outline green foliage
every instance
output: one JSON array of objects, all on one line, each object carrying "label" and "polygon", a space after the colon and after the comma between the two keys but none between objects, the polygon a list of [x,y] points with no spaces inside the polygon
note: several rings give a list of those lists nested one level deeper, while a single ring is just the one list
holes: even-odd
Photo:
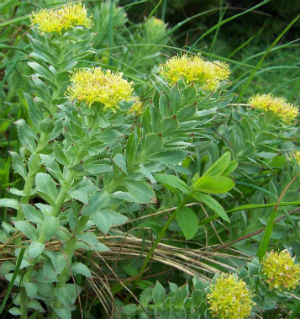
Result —
[{"label": "green foliage", "polygon": [[[123,318],[212,318],[206,298],[210,285],[220,272],[233,272],[246,282],[256,304],[252,313],[265,318],[285,316],[296,318],[299,311],[299,289],[291,293],[269,290],[258,258],[249,259],[257,254],[261,260],[269,249],[289,248],[298,258],[299,234],[299,185],[299,167],[292,155],[300,146],[296,138],[299,134],[298,122],[287,125],[271,115],[238,103],[238,96],[242,91],[245,97],[255,93],[282,92],[292,101],[296,101],[297,65],[293,51],[298,49],[296,41],[276,46],[263,46],[263,31],[250,35],[250,39],[235,39],[222,50],[223,25],[234,27],[238,17],[261,14],[253,8],[231,14],[232,7],[224,7],[223,1],[200,4],[196,2],[169,1],[97,1],[85,2],[94,24],[89,29],[79,26],[62,33],[42,33],[29,24],[28,15],[32,10],[62,5],[48,0],[37,2],[8,0],[0,4],[4,22],[0,24],[1,72],[0,93],[4,107],[0,110],[1,156],[0,162],[1,208],[0,248],[4,258],[0,260],[0,274],[4,292],[0,312],[6,318],[13,316],[24,318]],[[71,76],[76,69],[98,67],[124,72],[123,77],[134,83],[133,100],[119,102],[115,112],[98,103],[87,104],[83,101],[73,101],[66,95]],[[198,53],[200,48],[202,56],[231,63],[231,83],[222,83],[216,91],[208,92],[193,83],[187,84],[181,78],[172,86],[160,75],[160,65],[167,57],[181,52]],[[190,5],[205,8],[173,26],[180,9]],[[212,27],[210,19],[215,11],[219,20]],[[141,112],[135,111],[134,105],[139,100],[142,104]],[[155,17],[169,17],[170,25]],[[269,3],[265,1],[256,6],[261,10]],[[282,38],[279,30],[273,43]],[[294,18],[291,30],[299,21]],[[186,46],[176,47],[181,41]],[[181,33],[188,26],[190,31]]]}]

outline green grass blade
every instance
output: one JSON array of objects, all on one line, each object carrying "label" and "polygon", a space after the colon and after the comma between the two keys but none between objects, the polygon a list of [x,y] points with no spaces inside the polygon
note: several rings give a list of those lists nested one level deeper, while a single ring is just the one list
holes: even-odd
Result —
[{"label": "green grass blade", "polygon": [[273,229],[278,209],[278,207],[280,204],[281,200],[289,188],[295,181],[300,175],[300,173],[298,173],[288,184],[283,191],[279,197],[274,207],[274,209],[268,221],[264,232],[262,241],[260,243],[258,250],[257,255],[260,260],[262,260],[266,253],[270,242]]},{"label": "green grass blade", "polygon": [[[231,213],[244,210],[249,210],[265,208],[274,207],[276,204],[276,202],[271,202],[273,203],[259,204],[250,204],[242,205],[226,211],[226,213]],[[206,218],[199,222],[200,225],[204,225],[217,219],[219,216],[215,214],[207,218]],[[300,205],[300,201],[293,201],[289,202],[280,202],[278,206],[296,206]]]},{"label": "green grass blade", "polygon": [[29,14],[24,16],[14,18],[10,20],[6,21],[2,23],[0,23],[0,28],[5,27],[9,25],[17,23],[25,20],[29,18],[30,16]]},{"label": "green grass blade", "polygon": [[212,41],[210,48],[210,52],[213,52],[215,46],[216,40],[217,40],[221,25],[221,23],[226,12],[226,9],[228,8],[223,8],[223,0],[220,0],[220,5],[219,10],[220,8],[219,15],[219,19],[218,23],[219,27],[217,28]]},{"label": "green grass blade", "polygon": [[164,0],[163,2],[162,13],[161,18],[164,22],[165,19],[167,7],[167,0]]},{"label": "green grass blade", "polygon": [[257,71],[261,66],[265,59],[271,51],[273,48],[280,40],[287,31],[297,22],[300,17],[300,14],[294,18],[289,24],[277,37],[269,47],[265,53],[259,61],[256,66],[251,73],[247,81],[243,87],[242,88],[238,97],[237,102],[241,101],[242,98],[244,94],[251,82],[255,75]]},{"label": "green grass blade", "polygon": [[196,40],[192,46],[192,49],[203,39],[209,34],[215,30],[219,28],[223,25],[231,21],[252,11],[266,4],[272,0],[266,0],[240,13],[226,19],[218,23],[214,26],[208,30],[200,37]]},{"label": "green grass blade", "polygon": [[112,56],[113,38],[113,29],[114,11],[114,0],[111,0],[110,4],[110,8],[109,25],[109,35],[108,33],[109,39],[109,64],[111,67],[113,63]]},{"label": "green grass blade", "polygon": [[9,284],[5,295],[0,308],[0,314],[2,313],[6,304],[13,286],[15,280],[18,274],[24,254],[25,250],[25,248],[22,248],[19,254],[16,266],[11,280]]}]

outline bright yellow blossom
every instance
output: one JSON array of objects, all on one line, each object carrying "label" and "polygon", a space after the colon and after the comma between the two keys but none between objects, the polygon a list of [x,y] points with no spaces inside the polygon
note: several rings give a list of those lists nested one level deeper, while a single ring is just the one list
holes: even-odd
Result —
[{"label": "bright yellow blossom", "polygon": [[300,281],[300,265],[295,263],[294,258],[292,258],[290,254],[287,250],[280,251],[282,252],[277,252],[271,251],[262,263],[262,271],[266,277],[266,281],[273,290],[274,288],[279,290],[284,289],[295,289],[297,285]]},{"label": "bright yellow blossom", "polygon": [[167,79],[171,84],[176,83],[181,77],[187,83],[194,83],[200,86],[205,90],[213,91],[218,88],[221,82],[228,79],[230,74],[230,70],[228,64],[223,62],[217,61],[210,62],[203,59],[198,55],[189,57],[186,54],[180,57],[176,56],[171,58],[163,65],[161,65],[160,71],[163,77]]},{"label": "bright yellow blossom", "polygon": [[253,108],[271,112],[273,113],[280,118],[286,123],[289,123],[296,118],[299,114],[298,108],[291,104],[287,102],[285,98],[279,97],[275,97],[270,94],[264,94],[262,95],[256,95],[250,98],[249,103]]},{"label": "bright yellow blossom", "polygon": [[99,67],[98,68],[77,70],[71,77],[71,84],[68,88],[67,92],[71,99],[85,102],[91,106],[94,102],[98,102],[104,105],[104,108],[109,108],[115,112],[118,107],[118,103],[122,101],[129,101],[132,96],[133,89],[132,87],[132,83],[122,78],[122,73],[113,73],[109,70],[104,70]]},{"label": "bright yellow blossom", "polygon": [[134,102],[133,104],[128,111],[129,113],[133,113],[137,115],[140,115],[142,113],[143,109],[143,105],[139,98],[140,97],[134,96],[133,95],[132,101]]},{"label": "bright yellow blossom", "polygon": [[87,12],[85,7],[79,2],[76,3],[71,3],[67,4],[60,8],[56,9],[43,9],[37,12],[32,13],[31,18],[31,23],[38,26],[36,27],[41,31],[46,33],[55,32],[61,33],[61,32],[66,30],[71,29],[77,26],[91,27],[91,19],[87,16]]},{"label": "bright yellow blossom", "polygon": [[215,283],[210,286],[210,292],[207,296],[210,311],[214,318],[221,319],[242,319],[250,316],[252,306],[256,303],[251,300],[252,294],[247,287],[245,282],[238,279],[236,275],[230,274],[222,274],[217,278]]}]

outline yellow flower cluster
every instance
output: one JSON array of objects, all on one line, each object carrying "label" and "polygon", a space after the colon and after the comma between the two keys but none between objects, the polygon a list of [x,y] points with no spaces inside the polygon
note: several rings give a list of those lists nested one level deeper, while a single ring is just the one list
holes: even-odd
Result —
[{"label": "yellow flower cluster", "polygon": [[277,252],[271,251],[262,263],[262,272],[267,276],[266,282],[269,284],[270,288],[282,290],[280,289],[295,289],[297,285],[300,281],[300,264],[295,264],[294,259],[290,255],[290,253],[286,250],[280,251],[282,252]]},{"label": "yellow flower cluster", "polygon": [[164,21],[158,18],[154,17],[151,19],[153,19],[153,23],[156,25],[164,25]]},{"label": "yellow flower cluster", "polygon": [[296,151],[296,153],[295,151],[293,155],[298,165],[300,166],[300,151]]},{"label": "yellow flower cluster", "polygon": [[68,87],[67,92],[71,99],[86,102],[90,107],[94,102],[98,102],[104,105],[104,108],[109,108],[115,112],[118,107],[118,103],[122,101],[128,101],[132,96],[133,89],[132,87],[132,83],[122,78],[122,73],[113,73],[109,70],[104,71],[101,67],[96,68],[76,70],[71,77],[71,85]]},{"label": "yellow flower cluster", "polygon": [[80,26],[91,27],[91,19],[87,16],[87,12],[85,7],[80,3],[82,2],[72,3],[67,4],[60,8],[56,9],[43,9],[37,12],[32,13],[31,18],[31,23],[37,26],[39,30],[46,33],[55,32],[61,33],[61,32],[75,27],[76,26]]},{"label": "yellow flower cluster", "polygon": [[225,63],[220,61],[215,61],[211,62],[203,60],[199,55],[190,57],[189,58],[186,54],[180,57],[176,56],[171,58],[163,65],[161,65],[161,72],[162,76],[168,80],[172,84],[176,83],[180,78],[184,79],[186,83],[194,83],[200,86],[205,90],[213,91],[213,90],[217,89],[221,82],[229,78],[230,72],[229,66]]},{"label": "yellow flower cluster", "polygon": [[298,108],[291,104],[286,101],[285,98],[280,97],[275,97],[270,94],[264,94],[262,95],[256,95],[250,98],[249,103],[253,108],[260,109],[265,111],[269,111],[273,113],[282,119],[285,123],[289,123],[299,115],[299,113]]},{"label": "yellow flower cluster", "polygon": [[251,299],[252,295],[248,289],[245,282],[238,279],[235,275],[231,274],[223,274],[218,277],[215,283],[210,286],[210,292],[207,296],[210,311],[215,318],[222,319],[242,319],[250,316],[252,305],[253,307],[254,303]]},{"label": "yellow flower cluster", "polygon": [[133,95],[132,101],[134,102],[132,106],[130,108],[128,112],[131,113],[138,115],[140,115],[142,113],[143,109],[143,105],[139,98],[140,97],[134,96]]}]

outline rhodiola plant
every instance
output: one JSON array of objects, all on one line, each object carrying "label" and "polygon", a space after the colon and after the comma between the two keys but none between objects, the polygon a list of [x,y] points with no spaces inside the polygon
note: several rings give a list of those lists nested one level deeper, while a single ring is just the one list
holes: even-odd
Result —
[{"label": "rhodiola plant", "polygon": [[[252,205],[245,197],[255,195],[243,189],[255,179],[260,180],[261,170],[270,176],[270,186],[280,183],[274,179],[280,174],[298,172],[294,166],[284,167],[295,155],[291,155],[295,148],[293,119],[297,114],[296,108],[285,101],[265,95],[252,98],[247,105],[235,105],[233,95],[228,91],[229,65],[219,61],[208,61],[198,54],[184,54],[172,57],[160,65],[154,65],[162,60],[160,49],[168,40],[167,24],[156,18],[145,19],[132,39],[136,46],[129,41],[115,57],[125,55],[122,61],[107,59],[107,52],[114,50],[110,30],[123,30],[114,39],[120,44],[126,38],[126,13],[111,2],[103,2],[95,12],[104,21],[93,21],[80,1],[57,8],[32,13],[29,37],[31,52],[28,57],[28,64],[32,71],[26,92],[19,94],[26,114],[16,122],[20,147],[11,152],[12,164],[16,179],[9,190],[11,195],[1,199],[0,204],[10,213],[10,220],[3,223],[0,233],[4,251],[9,258],[1,264],[0,273],[9,282],[0,314],[10,295],[13,305],[9,310],[10,314],[24,318],[71,318],[81,310],[81,298],[89,299],[89,287],[95,290],[95,282],[101,267],[97,263],[99,258],[111,273],[119,280],[126,272],[131,278],[104,287],[111,297],[110,302],[118,306],[113,316],[121,315],[145,318],[161,314],[171,317],[233,317],[241,308],[243,317],[249,316],[253,305],[251,290],[266,291],[275,287],[257,283],[257,278],[270,277],[267,282],[272,282],[277,271],[284,275],[276,279],[276,284],[286,282],[285,266],[295,270],[293,282],[286,287],[296,288],[300,271],[289,255],[270,254],[271,262],[263,262],[277,211],[271,217],[258,254],[264,267],[256,260],[245,270],[241,270],[239,275],[218,275],[209,283],[218,271],[236,270],[236,263],[227,257],[240,257],[212,250],[211,245],[236,229],[241,230],[241,217],[237,214],[232,217],[227,213],[242,212],[270,205],[262,203]],[[154,268],[152,259],[194,276],[194,289],[190,292],[186,285],[180,288],[170,283],[170,294],[166,295],[164,287],[158,282],[152,290],[151,282],[144,280],[145,272]],[[112,247],[119,249],[117,258],[127,253],[135,264],[130,268],[120,262],[110,264]],[[123,297],[121,290],[128,284],[133,293],[142,288],[140,306],[130,304],[130,296]],[[266,298],[262,297],[254,300],[263,309],[272,309]],[[156,217],[147,223],[140,221],[152,215]],[[134,240],[123,250],[127,237]],[[102,307],[109,317],[110,305]],[[251,271],[257,275],[253,281],[248,275]],[[166,218],[160,213],[164,210],[171,214]],[[215,233],[205,231],[210,224]],[[141,244],[139,252],[130,250]],[[184,254],[196,255],[198,259],[192,259]],[[171,261],[167,258],[172,252],[175,257]],[[107,63],[106,69],[95,65]],[[297,200],[283,205],[297,205]],[[163,240],[179,243],[173,246]],[[277,269],[276,260],[282,261]],[[111,15],[116,19],[111,25]],[[199,244],[202,250],[193,248]],[[294,191],[289,194],[294,200]]]},{"label": "rhodiola plant", "polygon": [[[25,318],[30,314],[50,317],[70,318],[77,297],[81,289],[71,280],[77,275],[92,277],[89,267],[73,257],[76,250],[105,252],[109,249],[97,239],[97,232],[107,234],[112,226],[122,225],[128,217],[118,212],[119,208],[134,203],[139,205],[155,203],[155,193],[160,183],[176,192],[178,209],[170,220],[177,214],[177,220],[186,238],[192,238],[194,230],[184,220],[184,214],[194,216],[193,211],[185,206],[185,202],[192,197],[202,202],[228,221],[225,211],[209,194],[228,192],[235,185],[229,177],[230,154],[225,154],[226,160],[215,164],[202,177],[196,176],[187,184],[175,175],[180,169],[180,164],[186,156],[193,153],[193,139],[205,136],[205,128],[223,115],[216,113],[215,105],[222,97],[211,97],[203,85],[214,79],[213,74],[205,75],[205,69],[200,75],[202,82],[191,84],[182,80],[172,86],[157,76],[156,92],[151,103],[142,109],[142,104],[134,93],[134,84],[122,78],[122,74],[99,68],[85,68],[83,58],[93,53],[91,45],[93,35],[87,30],[92,23],[81,3],[67,5],[59,9],[43,10],[32,15],[32,30],[29,37],[32,49],[29,64],[33,71],[30,82],[30,91],[23,94],[28,111],[28,121],[21,119],[17,123],[21,147],[18,153],[12,153],[14,171],[24,179],[23,188],[10,188],[11,198],[1,199],[1,206],[17,210],[11,224],[3,224],[3,230],[8,235],[15,232],[17,266],[7,261],[3,271],[6,278],[21,290],[13,298],[15,306],[10,309],[10,313]],[[58,240],[62,248],[54,253],[46,244],[53,240]],[[98,230],[91,231],[91,226],[96,226]]]}]

